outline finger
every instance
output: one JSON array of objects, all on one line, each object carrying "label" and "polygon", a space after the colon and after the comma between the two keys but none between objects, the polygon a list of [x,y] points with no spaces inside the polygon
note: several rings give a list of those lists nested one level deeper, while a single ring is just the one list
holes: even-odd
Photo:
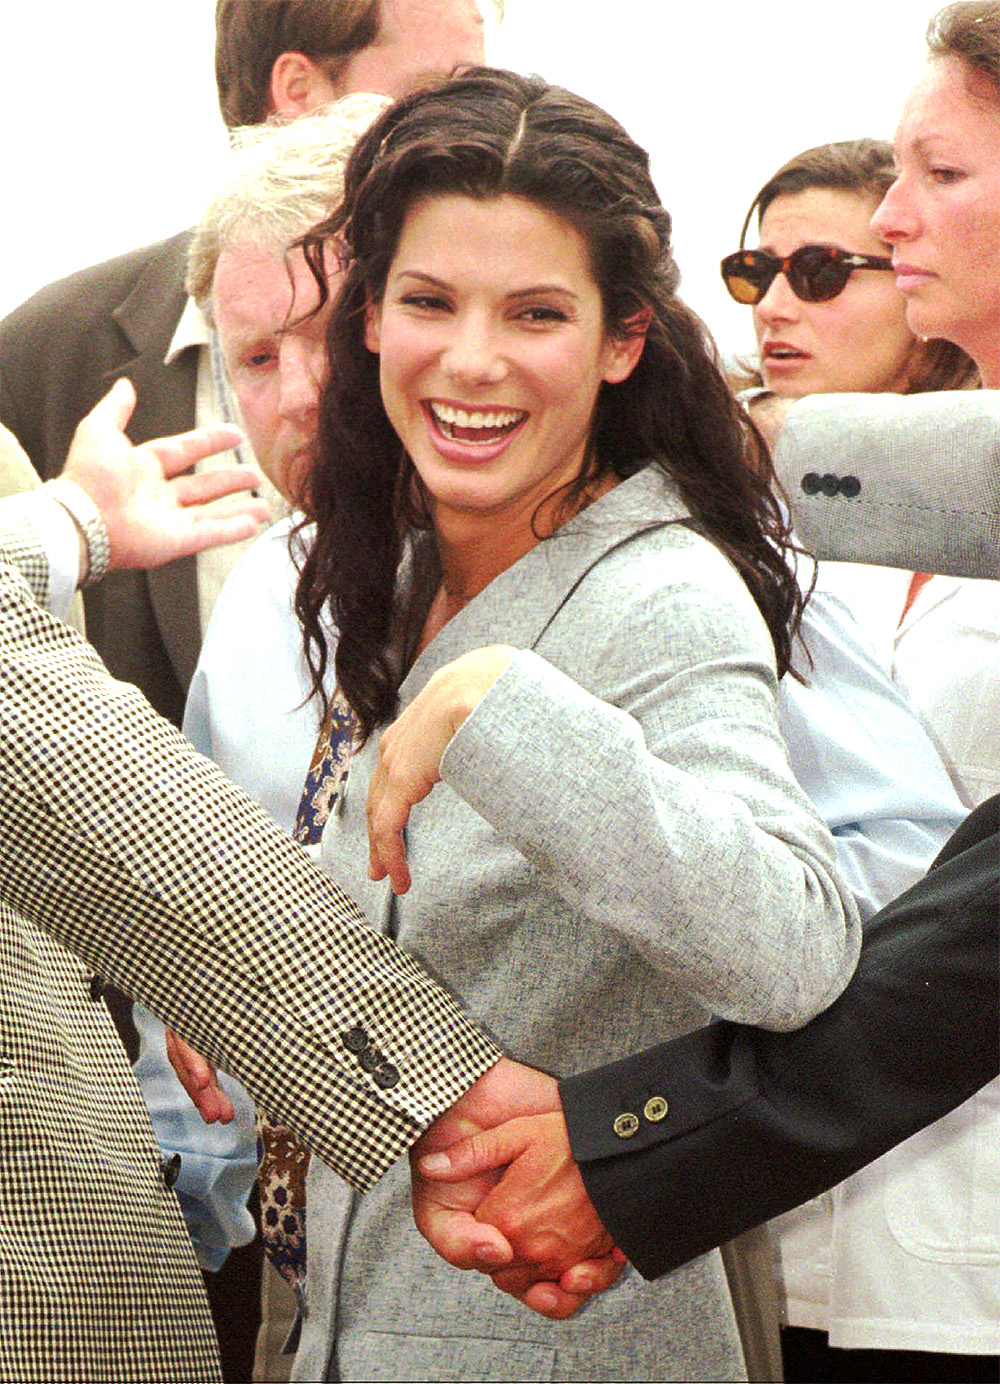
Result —
[{"label": "finger", "polygon": [[215,1068],[201,1054],[172,1030],[166,1029],[166,1049],[168,1058],[181,1084],[206,1123],[229,1123],[234,1117],[235,1111],[232,1103],[219,1086]]},{"label": "finger", "polygon": [[374,778],[370,788],[367,809],[369,838],[370,878],[376,882],[388,875],[396,895],[406,893],[412,883],[406,858],[404,830],[409,813],[409,804],[404,798],[398,805],[393,802],[389,788],[385,786],[384,777],[378,784]]},{"label": "finger", "polygon": [[563,1320],[574,1314],[587,1301],[587,1297],[568,1293],[556,1284],[549,1282],[542,1282],[532,1286],[522,1295],[518,1295],[521,1302],[535,1312],[551,1319]]},{"label": "finger", "polygon": [[206,1124],[216,1123],[227,1124],[233,1120],[235,1113],[233,1104],[218,1085],[203,1089],[193,1101]]},{"label": "finger", "polygon": [[211,1063],[172,1029],[165,1029],[167,1055],[178,1078],[189,1092],[200,1090],[214,1083],[217,1077]]},{"label": "finger", "polygon": [[179,539],[173,557],[190,556],[209,548],[243,541],[256,535],[269,521],[272,516],[264,504],[262,512],[256,508],[243,514],[214,519],[202,518],[195,522],[188,533]]},{"label": "finger", "polygon": [[624,1270],[626,1262],[620,1251],[603,1257],[582,1262],[565,1271],[559,1278],[559,1288],[572,1295],[587,1297],[605,1290],[618,1280]]},{"label": "finger", "polygon": [[456,1268],[473,1269],[490,1272],[513,1261],[514,1253],[507,1240],[494,1226],[480,1224],[470,1212],[435,1205],[426,1198],[414,1197],[414,1213],[418,1229],[437,1253]]},{"label": "finger", "polygon": [[559,1276],[559,1266],[553,1264],[539,1265],[525,1264],[516,1258],[512,1265],[495,1270],[491,1274],[495,1286],[509,1295],[522,1299],[527,1291],[537,1282],[555,1282]]},{"label": "finger", "polygon": [[144,444],[145,448],[153,453],[165,477],[169,478],[188,469],[198,461],[222,451],[230,450],[242,442],[244,433],[232,424],[216,424],[173,436],[159,439]]},{"label": "finger", "polygon": [[212,503],[227,496],[258,487],[262,480],[261,473],[251,466],[238,465],[217,468],[196,474],[177,477],[173,482],[172,489],[178,504],[185,507]]},{"label": "finger", "polygon": [[100,410],[102,414],[106,413],[110,421],[117,430],[123,432],[136,406],[136,393],[133,383],[125,376],[116,381],[92,412]]},{"label": "finger", "polygon": [[405,855],[405,847],[401,832],[396,838],[385,838],[378,841],[370,838],[369,847],[370,852],[369,877],[374,883],[389,875],[393,892],[399,895],[406,893],[412,883]]},{"label": "finger", "polygon": [[423,1155],[418,1162],[421,1173],[434,1180],[446,1182],[466,1179],[474,1175],[506,1166],[524,1151],[525,1140],[510,1129],[511,1121],[492,1129],[481,1131],[452,1144],[446,1149]]}]

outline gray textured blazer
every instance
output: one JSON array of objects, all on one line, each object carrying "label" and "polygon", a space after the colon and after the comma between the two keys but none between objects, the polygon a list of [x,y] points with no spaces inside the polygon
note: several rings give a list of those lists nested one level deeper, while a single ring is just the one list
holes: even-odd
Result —
[{"label": "gray textured blazer", "polygon": [[991,578],[1000,576],[1000,391],[957,391],[905,396],[882,394],[814,396],[795,403],[779,436],[775,454],[776,468],[789,496],[798,535],[820,558],[878,564],[966,577]]},{"label": "gray textured blazer", "polygon": [[[378,737],[353,758],[344,811],[326,828],[324,863],[361,901],[367,915],[446,980],[514,1057],[560,1074],[580,1070],[696,1027],[712,1012],[783,1029],[801,1024],[839,992],[853,968],[859,939],[852,905],[835,880],[831,840],[790,774],[777,724],[771,640],[742,581],[718,551],[684,524],[685,511],[658,471],[648,469],[616,488],[509,569],[458,614],[418,658],[400,690],[408,704],[435,670],[469,649],[505,641],[521,651],[447,748],[442,783],[413,811],[406,836],[414,887],[400,900],[366,878],[365,802]],[[433,1255],[412,1226],[405,1170],[393,1170],[364,1199],[351,1198],[313,1161],[309,1190],[309,1312],[295,1374],[301,1380],[324,1378],[334,1332],[344,1380],[740,1379],[743,1367],[719,1258],[707,1255],[653,1286],[630,1274],[570,1322],[554,1324],[530,1313],[477,1274],[456,1274]],[[424,602],[432,594],[437,572],[417,555],[413,581]]]}]

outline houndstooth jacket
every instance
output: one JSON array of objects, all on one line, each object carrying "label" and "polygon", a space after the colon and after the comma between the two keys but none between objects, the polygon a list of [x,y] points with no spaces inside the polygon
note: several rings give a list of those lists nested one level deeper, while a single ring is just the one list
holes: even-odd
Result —
[{"label": "houndstooth jacket", "polygon": [[171,1381],[219,1379],[215,1342],[195,1259],[139,1093],[100,995],[100,974],[137,996],[231,1072],[353,1186],[364,1189],[499,1056],[453,1001],[392,943],[369,929],[359,911],[265,815],[153,712],[134,688],[112,681],[85,641],[43,611],[48,567],[29,519],[7,519],[0,501],[0,1244],[0,1380]]}]

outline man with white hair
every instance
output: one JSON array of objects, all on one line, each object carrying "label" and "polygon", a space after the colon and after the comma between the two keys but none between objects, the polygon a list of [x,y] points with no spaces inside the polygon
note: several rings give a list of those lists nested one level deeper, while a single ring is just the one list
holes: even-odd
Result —
[{"label": "man with white hair", "polygon": [[[388,103],[389,97],[356,93],[289,125],[247,127],[239,132],[237,148],[224,180],[202,214],[190,244],[186,280],[187,291],[217,335],[228,380],[255,459],[286,504],[294,498],[314,449],[319,392],[325,372],[325,334],[330,298],[321,307],[317,283],[295,242],[334,210],[342,195],[344,168],[357,137]],[[331,289],[340,269],[333,251],[326,262]]]}]

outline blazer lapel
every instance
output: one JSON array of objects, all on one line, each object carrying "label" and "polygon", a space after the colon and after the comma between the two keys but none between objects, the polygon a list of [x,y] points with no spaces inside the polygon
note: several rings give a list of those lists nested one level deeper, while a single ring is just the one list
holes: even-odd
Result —
[{"label": "blazer lapel", "polygon": [[503,612],[504,642],[523,648],[534,648],[554,618],[590,570],[609,550],[633,538],[638,531],[655,524],[683,522],[689,518],[689,510],[659,468],[646,467],[604,495],[504,572],[453,617],[417,659],[400,687],[400,707],[411,702],[433,673],[467,649],[497,643],[498,612]]},{"label": "blazer lapel", "polygon": [[[167,367],[163,362],[186,299],[184,279],[189,233],[185,232],[166,244],[165,253],[152,260],[127,297],[111,314],[135,353],[124,361],[113,377],[127,376],[136,386],[137,404],[127,432],[135,440],[148,440],[191,429],[196,425],[195,406],[198,354],[194,348],[186,351]],[[186,689],[194,672],[200,640],[200,615],[198,603],[196,560],[192,556],[145,573],[156,622],[180,683]]]}]

